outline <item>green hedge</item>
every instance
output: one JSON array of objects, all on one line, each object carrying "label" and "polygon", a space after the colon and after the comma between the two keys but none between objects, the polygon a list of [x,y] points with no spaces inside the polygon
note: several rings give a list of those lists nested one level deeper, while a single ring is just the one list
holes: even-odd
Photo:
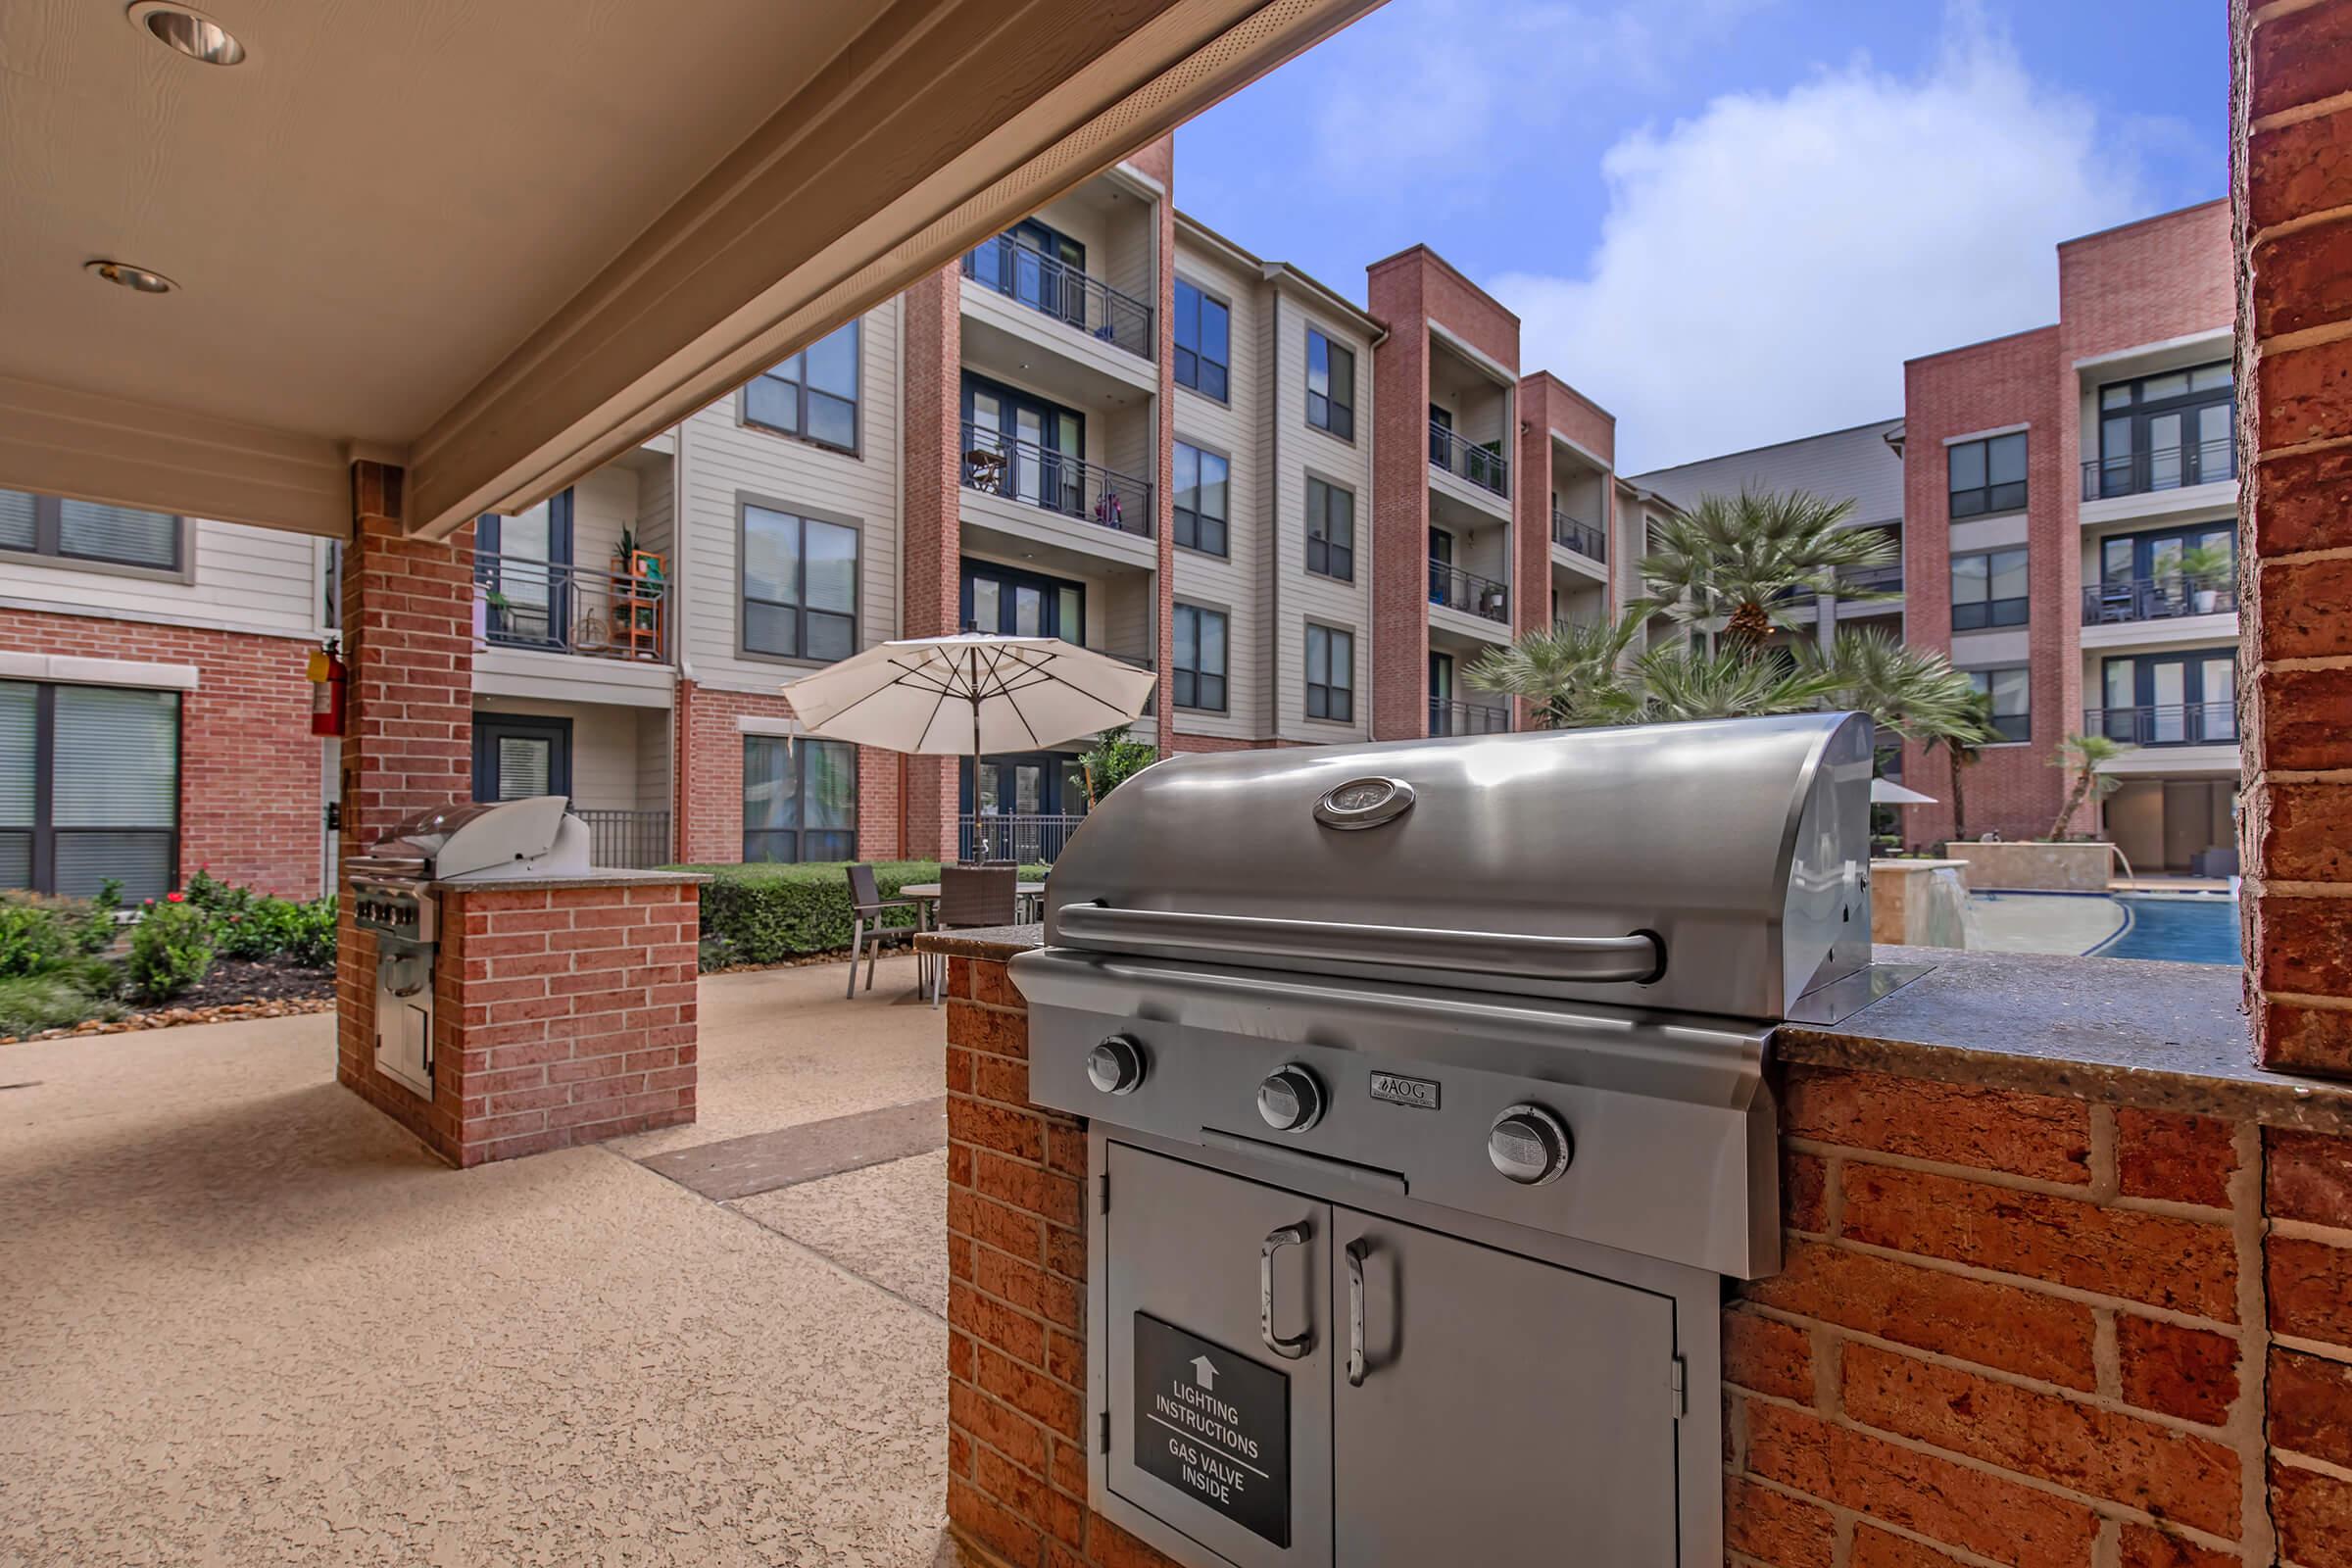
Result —
[{"label": "green hedge", "polygon": [[[853,918],[844,862],[796,864],[714,864],[674,867],[710,876],[713,880],[701,890],[701,967],[781,962],[794,956],[845,950],[852,939]],[[904,885],[938,881],[940,868],[935,860],[875,863],[876,884],[883,898],[893,897]],[[1024,866],[1022,880],[1039,880],[1045,873],[1044,866]],[[896,923],[911,925],[913,910],[900,910]]]}]

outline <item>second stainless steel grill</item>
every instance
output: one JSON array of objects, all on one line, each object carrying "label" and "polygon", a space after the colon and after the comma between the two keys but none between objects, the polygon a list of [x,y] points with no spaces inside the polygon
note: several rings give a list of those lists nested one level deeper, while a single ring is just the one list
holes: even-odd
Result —
[{"label": "second stainless steel grill", "polygon": [[1722,1278],[1769,1274],[1779,1266],[1776,1112],[1766,1067],[1780,1022],[1850,1011],[1897,978],[1869,966],[1869,723],[1856,715],[1810,716],[1173,759],[1122,785],[1074,837],[1052,877],[1045,948],[1012,960],[1031,1010],[1031,1097],[1092,1119],[1089,1402],[1097,1425],[1089,1478],[1094,1505],[1185,1563],[1352,1565],[1575,1558],[1610,1566],[1721,1562],[1717,1320]]}]

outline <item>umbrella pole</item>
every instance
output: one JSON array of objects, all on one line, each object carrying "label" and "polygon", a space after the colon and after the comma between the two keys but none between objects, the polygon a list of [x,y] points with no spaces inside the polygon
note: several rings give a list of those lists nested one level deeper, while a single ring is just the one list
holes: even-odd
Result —
[{"label": "umbrella pole", "polygon": [[971,768],[974,832],[973,846],[977,858],[985,859],[985,855],[980,853],[981,809],[981,794],[978,773],[981,758],[981,698],[979,686],[978,652],[974,648],[968,655],[970,673],[969,683],[972,717],[972,758]]}]

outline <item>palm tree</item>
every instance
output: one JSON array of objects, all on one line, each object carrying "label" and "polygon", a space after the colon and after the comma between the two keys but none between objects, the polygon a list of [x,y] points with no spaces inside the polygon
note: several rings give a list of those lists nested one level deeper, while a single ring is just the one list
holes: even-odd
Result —
[{"label": "palm tree", "polygon": [[1949,759],[1950,791],[1954,821],[1952,838],[1966,840],[1964,781],[1966,770],[1981,760],[1984,747],[1998,738],[1990,692],[1971,692],[1969,728],[1956,728],[1925,738],[1927,750],[1944,749]]},{"label": "palm tree", "polygon": [[2119,786],[2122,780],[2098,771],[2099,765],[2132,749],[2102,734],[2071,733],[2060,743],[2049,763],[2071,773],[2070,791],[2047,837],[2051,842],[2060,841],[2074,815],[2086,801],[2100,800]]},{"label": "palm tree", "polygon": [[1819,671],[1832,681],[1826,706],[1867,712],[1882,733],[1929,744],[1947,734],[1974,734],[1980,729],[1975,717],[1978,696],[1967,676],[1953,669],[1943,654],[1908,645],[1881,633],[1853,632],[1839,634],[1827,654],[1808,644],[1799,655],[1800,666]]},{"label": "palm tree", "polygon": [[1639,722],[1640,702],[1623,675],[1628,650],[1641,629],[1640,617],[1628,614],[1612,622],[1562,623],[1522,634],[1512,645],[1489,650],[1464,671],[1464,679],[1480,689],[1528,701],[1541,727],[1563,729]]},{"label": "palm tree", "polygon": [[1849,599],[1885,599],[1885,593],[1838,586],[1838,571],[1886,564],[1896,559],[1897,546],[1881,530],[1848,528],[1852,501],[1833,502],[1803,491],[1743,493],[1735,498],[1709,494],[1652,530],[1650,551],[1641,569],[1650,597],[1642,608],[1646,612],[1662,611],[1701,632],[1711,653],[1717,628],[1735,647],[1757,649],[1776,626],[1788,627],[1796,603],[1833,590]]},{"label": "palm tree", "polygon": [[1647,652],[1635,661],[1633,671],[1638,687],[1642,723],[1788,713],[1822,710],[1834,686],[1834,677],[1821,669],[1810,670],[1777,658],[1753,656],[1736,647],[1711,652],[1686,644],[1672,644]]}]

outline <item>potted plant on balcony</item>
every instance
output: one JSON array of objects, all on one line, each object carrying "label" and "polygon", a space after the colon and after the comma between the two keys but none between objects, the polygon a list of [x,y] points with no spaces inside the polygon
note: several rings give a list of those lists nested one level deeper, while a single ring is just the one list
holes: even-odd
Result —
[{"label": "potted plant on balcony", "polygon": [[2190,602],[2192,612],[2200,615],[2217,612],[2222,589],[2228,581],[2233,565],[2232,552],[2220,546],[2200,545],[2183,550],[2179,561],[2179,569]]}]

